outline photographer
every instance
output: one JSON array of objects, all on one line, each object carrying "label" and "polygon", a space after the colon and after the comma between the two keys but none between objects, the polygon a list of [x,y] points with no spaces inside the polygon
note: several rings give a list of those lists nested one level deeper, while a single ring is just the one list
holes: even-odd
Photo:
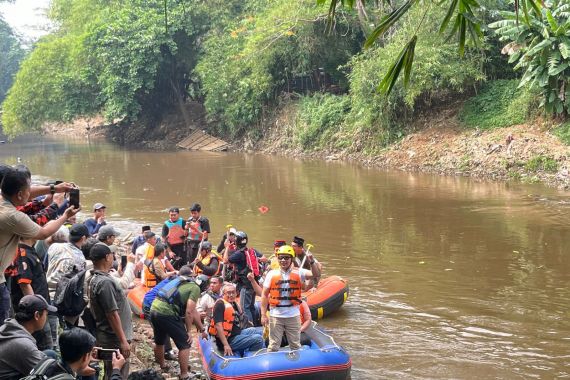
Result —
[{"label": "photographer", "polygon": [[[94,380],[98,378],[98,368],[95,368],[90,365],[93,360],[100,360],[100,354],[95,345],[96,340],[90,333],[83,329],[79,328],[74,328],[69,330],[65,330],[59,337],[61,356],[60,360],[48,359],[38,364],[34,369],[31,374],[38,375],[42,375],[46,378],[50,378],[57,375],[69,375],[70,380],[80,376],[82,380]],[[125,358],[118,351],[113,353],[112,364],[113,371],[110,380],[122,380],[120,371],[125,362]]]}]

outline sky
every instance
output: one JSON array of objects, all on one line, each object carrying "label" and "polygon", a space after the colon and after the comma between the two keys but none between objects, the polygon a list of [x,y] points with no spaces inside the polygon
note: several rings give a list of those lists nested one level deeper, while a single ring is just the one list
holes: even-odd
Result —
[{"label": "sky", "polygon": [[45,14],[49,5],[50,0],[17,0],[12,3],[4,2],[0,3],[0,13],[15,31],[17,34],[21,35],[26,39],[30,39],[35,40],[46,33],[50,25],[49,21]]}]

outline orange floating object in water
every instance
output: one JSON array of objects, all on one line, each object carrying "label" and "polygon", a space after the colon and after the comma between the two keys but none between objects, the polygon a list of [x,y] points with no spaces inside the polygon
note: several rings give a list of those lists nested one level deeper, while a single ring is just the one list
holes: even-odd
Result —
[{"label": "orange floating object in water", "polygon": [[270,209],[266,206],[263,205],[259,207],[258,209],[262,214],[263,212],[263,214],[268,212],[269,210]]}]

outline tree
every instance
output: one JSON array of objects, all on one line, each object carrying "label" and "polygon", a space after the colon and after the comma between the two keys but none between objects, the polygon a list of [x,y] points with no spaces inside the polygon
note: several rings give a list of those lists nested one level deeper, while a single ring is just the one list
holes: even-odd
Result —
[{"label": "tree", "polygon": [[514,12],[502,12],[504,20],[490,24],[501,37],[501,41],[509,41],[503,51],[511,56],[509,62],[516,63],[515,69],[526,69],[518,88],[525,86],[536,87],[540,89],[543,97],[541,105],[545,107],[546,112],[552,114],[568,114],[570,107],[570,89],[569,85],[570,73],[570,5],[566,1],[554,0],[548,8],[540,6],[540,13],[533,12],[525,13],[521,21]]},{"label": "tree", "polygon": [[[482,36],[481,20],[479,12],[482,8],[478,0],[406,0],[395,4],[380,20],[368,37],[365,46],[370,47],[379,40],[414,7],[422,7],[426,16],[431,6],[447,5],[447,10],[440,23],[439,34],[447,34],[449,39],[456,36],[459,53],[462,57],[469,42],[478,47]],[[416,32],[408,40],[397,58],[391,65],[377,89],[388,95],[402,73],[405,86],[409,83],[411,73],[414,61],[414,52],[418,37]],[[530,23],[529,15],[533,13],[537,15],[541,14],[541,0],[514,0],[515,13],[519,16],[519,9],[522,13],[521,22]],[[334,24],[335,15],[338,7],[363,8],[367,2],[363,0],[316,0],[319,5],[330,1],[329,10],[329,28]],[[418,20],[418,30],[425,20],[424,16]],[[374,5],[376,2],[370,1]]]},{"label": "tree", "polygon": [[21,60],[25,57],[25,52],[21,47],[20,42],[10,27],[0,15],[0,102],[2,102],[13,82],[14,76],[18,70]]}]

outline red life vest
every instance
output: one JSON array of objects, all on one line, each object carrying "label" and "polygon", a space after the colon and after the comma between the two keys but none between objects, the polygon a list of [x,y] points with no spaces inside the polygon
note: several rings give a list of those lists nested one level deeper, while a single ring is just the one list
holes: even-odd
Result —
[{"label": "red life vest", "polygon": [[175,245],[184,243],[186,233],[183,227],[183,221],[180,217],[175,223],[170,220],[166,220],[165,225],[170,229],[166,238],[166,242],[171,245]]},{"label": "red life vest", "polygon": [[247,265],[251,270],[255,276],[259,276],[260,274],[260,269],[258,259],[256,254],[255,253],[254,249],[250,248],[244,251],[245,256]]},{"label": "red life vest", "polygon": [[[238,316],[234,308],[231,303],[223,299],[220,299],[215,302],[223,302],[225,306],[224,319],[222,323],[224,334],[226,338],[230,336],[233,328],[234,323],[239,323]],[[212,336],[217,336],[217,331],[215,327],[215,323],[214,318],[210,318],[210,324],[208,332]]]},{"label": "red life vest", "polygon": [[299,305],[301,302],[301,278],[298,269],[292,269],[289,275],[289,280],[282,280],[282,275],[280,270],[278,275],[272,275],[269,294],[269,304],[273,307],[286,307]]}]

